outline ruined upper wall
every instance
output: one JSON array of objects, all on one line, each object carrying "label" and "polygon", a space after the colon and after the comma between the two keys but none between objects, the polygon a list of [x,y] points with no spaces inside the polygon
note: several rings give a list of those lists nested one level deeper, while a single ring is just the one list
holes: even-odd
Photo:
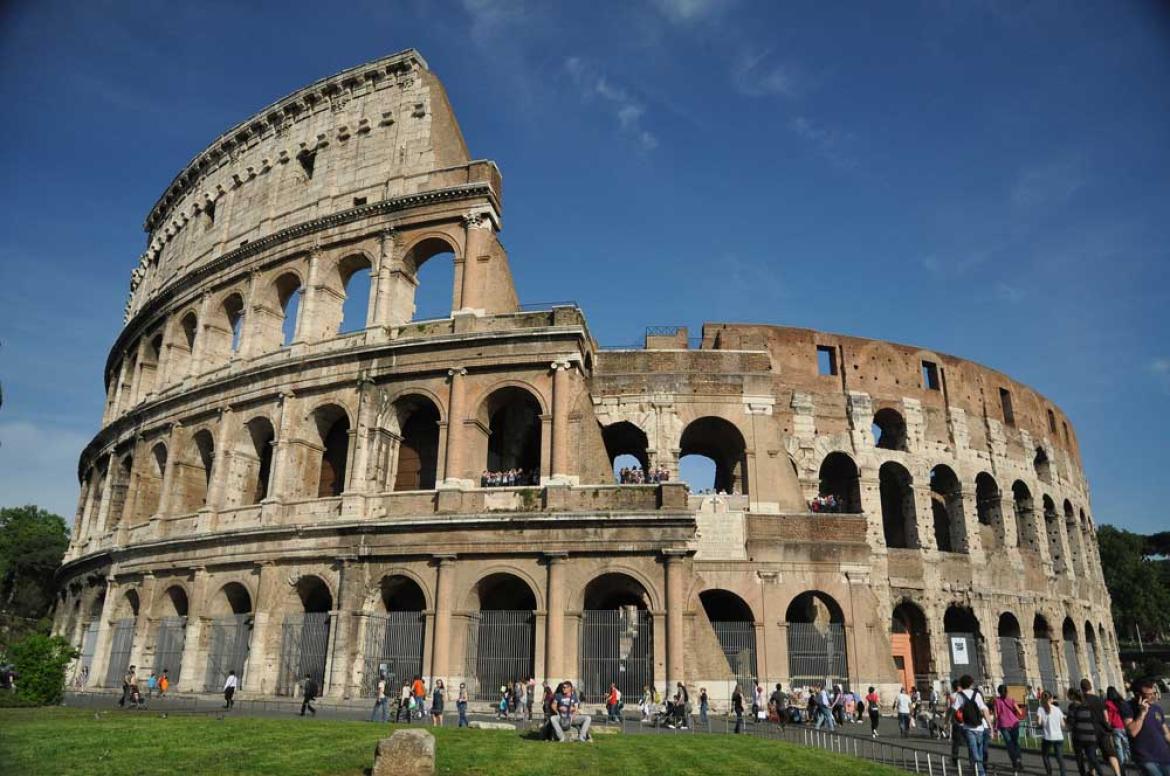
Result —
[{"label": "ruined upper wall", "polygon": [[[224,133],[192,160],[172,182],[147,216],[148,247],[132,275],[127,321],[157,292],[179,277],[211,259],[289,227],[363,204],[462,184],[481,173],[468,174],[468,150],[441,83],[415,50],[407,50],[324,78],[281,99]],[[496,170],[490,182],[498,197],[499,177]]]}]

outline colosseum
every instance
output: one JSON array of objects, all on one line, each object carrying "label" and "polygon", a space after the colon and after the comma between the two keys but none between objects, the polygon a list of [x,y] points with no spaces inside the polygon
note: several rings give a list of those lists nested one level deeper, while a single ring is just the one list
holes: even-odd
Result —
[{"label": "colosseum", "polygon": [[[495,700],[502,682],[523,677],[575,680],[594,703],[612,680],[635,697],[645,685],[707,687],[716,703],[738,682],[926,687],[967,672],[989,684],[1064,686],[1085,676],[1120,682],[1118,654],[1075,431],[1055,403],[997,371],[946,354],[882,341],[771,325],[707,323],[697,339],[678,327],[648,327],[642,347],[601,348],[577,305],[522,306],[501,240],[502,176],[493,161],[472,159],[442,85],[417,51],[409,50],[332,75],[284,97],[222,134],[176,175],[145,219],[149,245],[133,272],[125,325],[107,356],[103,426],[80,456],[76,525],[63,567],[54,627],[81,649],[76,675],[89,688],[117,687],[128,664],[168,674],[181,692],[216,692],[235,670],[243,697],[290,696],[306,672],[336,701],[368,697],[378,674],[466,682],[476,701]],[[428,260],[453,267],[449,314],[420,320],[414,308],[420,270]],[[679,463],[698,455],[713,465],[714,485],[692,492],[679,478]],[[639,484],[615,481],[615,461],[649,472]]]}]

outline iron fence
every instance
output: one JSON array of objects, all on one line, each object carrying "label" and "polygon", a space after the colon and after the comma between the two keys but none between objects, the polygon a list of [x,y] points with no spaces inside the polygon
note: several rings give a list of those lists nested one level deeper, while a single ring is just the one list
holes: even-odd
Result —
[{"label": "iron fence", "polygon": [[79,670],[80,684],[83,686],[88,683],[96,647],[96,642],[100,625],[96,622],[91,622],[86,625],[82,639]]},{"label": "iron fence", "polygon": [[1074,640],[1070,639],[1066,639],[1063,644],[1067,683],[1070,687],[1078,684],[1082,678],[1076,654],[1076,644]]},{"label": "iron fence", "polygon": [[281,657],[276,690],[277,695],[293,695],[297,684],[307,675],[315,681],[319,689],[323,691],[330,622],[330,615],[326,612],[307,612],[302,614],[286,615],[282,627]]},{"label": "iron fence", "polygon": [[368,697],[373,694],[380,674],[384,676],[389,686],[396,690],[417,675],[422,675],[425,622],[425,615],[420,611],[399,611],[381,615],[368,615],[366,623],[364,661],[361,686],[363,695]]},{"label": "iron fence", "polygon": [[840,685],[848,689],[848,673],[844,624],[836,623],[821,625],[810,623],[789,623],[787,629],[787,642],[792,686],[818,685],[823,682]]},{"label": "iron fence", "polygon": [[650,612],[632,607],[624,607],[616,610],[584,610],[582,620],[580,654],[580,672],[582,701],[592,703],[604,702],[610,683],[616,684],[629,706],[641,697],[643,688],[653,686],[653,624]]},{"label": "iron fence", "polygon": [[753,680],[758,677],[757,665],[756,630],[753,621],[712,621],[712,626],[718,639],[732,675],[747,697],[753,690]]},{"label": "iron fence", "polygon": [[1055,693],[1057,689],[1057,678],[1052,649],[1051,640],[1044,637],[1036,637],[1035,641],[1041,686],[1050,692]]},{"label": "iron fence", "polygon": [[978,684],[983,678],[983,659],[977,633],[947,631],[945,635],[950,656],[951,672],[952,678],[958,678],[964,675],[971,675]]},{"label": "iron fence", "polygon": [[499,699],[500,687],[533,675],[533,661],[535,634],[535,615],[531,610],[490,610],[475,613],[468,622],[465,674],[470,699],[480,701],[494,701]]},{"label": "iron fence", "polygon": [[105,681],[106,687],[120,687],[122,680],[128,669],[133,640],[135,623],[135,618],[129,618],[116,621],[111,635],[109,659]]},{"label": "iron fence", "polygon": [[249,653],[252,630],[252,616],[248,614],[238,614],[213,620],[210,624],[210,643],[207,668],[204,685],[204,691],[217,692],[221,690],[230,671],[235,671],[239,685],[242,689],[246,680],[245,671]]},{"label": "iron fence", "polygon": [[169,617],[161,620],[159,624],[154,654],[153,669],[160,678],[165,669],[168,678],[172,685],[177,684],[181,675],[182,661],[182,656],[185,644],[186,617]]},{"label": "iron fence", "polygon": [[1028,684],[1024,668],[1022,643],[1020,639],[1012,637],[999,637],[999,646],[1005,683],[1015,685]]}]

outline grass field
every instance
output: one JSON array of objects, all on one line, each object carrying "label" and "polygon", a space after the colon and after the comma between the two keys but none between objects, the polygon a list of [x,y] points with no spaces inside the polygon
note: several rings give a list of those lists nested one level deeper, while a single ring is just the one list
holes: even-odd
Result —
[{"label": "grass field", "polygon": [[[93,776],[139,774],[191,776],[206,774],[265,774],[358,776],[371,766],[376,742],[395,726],[343,721],[236,717],[217,721],[214,717],[173,715],[163,720],[157,713],[110,712],[97,714],[73,709],[0,709],[0,771],[21,776],[39,774]],[[772,776],[818,773],[840,776],[899,773],[873,764],[780,742],[730,735],[599,735],[593,744],[557,744],[528,739],[517,732],[466,730],[448,727],[435,730],[438,773],[484,776],[559,773],[648,774],[670,776],[677,774],[765,774]]]}]

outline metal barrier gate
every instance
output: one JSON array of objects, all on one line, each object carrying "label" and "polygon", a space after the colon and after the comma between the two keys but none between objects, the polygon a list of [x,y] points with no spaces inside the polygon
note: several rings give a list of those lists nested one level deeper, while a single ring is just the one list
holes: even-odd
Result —
[{"label": "metal barrier gate", "polygon": [[822,627],[812,623],[787,623],[787,642],[792,686],[815,685],[826,682],[848,688],[848,674],[844,624],[832,623]]},{"label": "metal barrier gate", "polygon": [[1024,685],[1028,684],[1024,669],[1021,640],[1013,637],[999,637],[998,640],[1005,683],[1011,685]]},{"label": "metal barrier gate", "polygon": [[653,621],[650,612],[631,606],[610,610],[583,610],[580,645],[580,676],[582,701],[592,703],[604,702],[611,683],[615,683],[622,694],[626,704],[632,706],[639,702],[644,687],[653,686]]},{"label": "metal barrier gate", "polygon": [[78,676],[76,682],[78,686],[88,685],[94,656],[99,627],[98,622],[89,622],[83,633]]},{"label": "metal barrier gate", "polygon": [[1044,689],[1054,694],[1057,690],[1057,678],[1053,656],[1051,640],[1043,637],[1036,637],[1035,641],[1041,685]]},{"label": "metal barrier gate", "polygon": [[308,612],[301,614],[286,615],[282,627],[281,657],[276,690],[277,695],[293,695],[297,684],[308,674],[317,684],[319,691],[323,692],[330,623],[329,612]]},{"label": "metal barrier gate", "polygon": [[244,687],[246,666],[250,649],[250,643],[252,632],[252,614],[238,614],[213,620],[210,624],[211,629],[207,671],[203,689],[208,692],[216,692],[221,691],[230,671],[235,671],[240,688]]},{"label": "metal barrier gate", "polygon": [[535,616],[532,610],[489,610],[478,612],[471,616],[468,626],[465,674],[470,698],[479,701],[498,701],[500,687],[533,675],[533,660],[535,633]]},{"label": "metal barrier gate", "polygon": [[1069,687],[1078,685],[1082,677],[1076,655],[1076,644],[1074,640],[1070,639],[1065,639],[1063,644],[1066,672],[1066,680]]},{"label": "metal barrier gate", "polygon": [[753,621],[712,621],[711,624],[716,634],[727,662],[736,682],[747,696],[754,688],[753,680],[758,678],[757,664],[756,631]]},{"label": "metal barrier gate", "polygon": [[110,650],[105,683],[106,687],[120,687],[124,676],[128,669],[133,640],[135,623],[134,617],[117,621],[114,626],[110,641]]},{"label": "metal barrier gate", "polygon": [[383,674],[395,697],[403,684],[411,680],[414,676],[423,674],[423,656],[425,625],[425,615],[420,611],[397,611],[383,615],[373,614],[367,616],[366,623],[364,661],[361,687],[363,696],[371,696],[376,688],[379,674]]},{"label": "metal barrier gate", "polygon": [[947,631],[946,636],[951,669],[951,679],[957,679],[964,675],[970,675],[978,683],[983,679],[982,672],[983,661],[979,645],[979,640],[976,633]]},{"label": "metal barrier gate", "polygon": [[165,670],[171,684],[175,685],[181,676],[182,658],[185,642],[186,617],[168,617],[161,620],[159,625],[154,654],[153,670],[160,678]]}]

